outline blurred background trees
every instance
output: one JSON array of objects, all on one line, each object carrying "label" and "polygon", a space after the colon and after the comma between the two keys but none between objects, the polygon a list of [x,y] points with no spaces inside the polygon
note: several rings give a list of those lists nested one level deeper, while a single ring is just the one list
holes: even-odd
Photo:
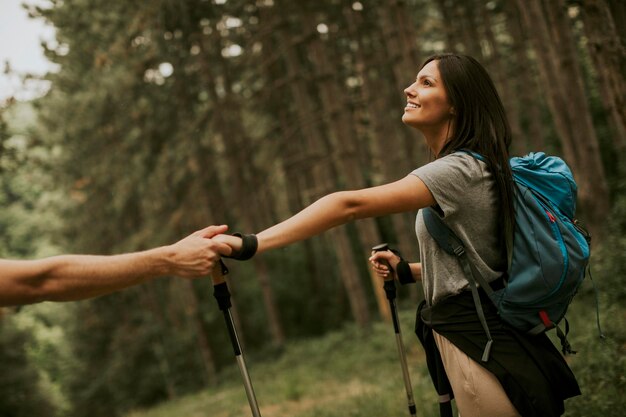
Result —
[{"label": "blurred background trees", "polygon": [[[431,158],[419,134],[401,124],[405,89],[426,57],[445,50],[472,54],[488,68],[502,96],[514,131],[514,154],[540,151],[565,156],[579,184],[579,213],[597,237],[605,235],[604,222],[618,188],[626,138],[624,3],[610,0],[388,0],[384,1],[190,0],[183,1],[51,0],[46,6],[29,8],[33,17],[45,19],[56,28],[57,40],[45,53],[61,70],[45,76],[53,85],[47,95],[30,103],[7,103],[0,117],[1,256],[27,258],[68,251],[109,254],[166,244],[208,224],[228,223],[233,231],[258,231],[290,215],[331,191],[376,185],[402,177]],[[231,355],[209,281],[162,280],[121,293],[57,308],[28,307],[15,317],[32,315],[34,322],[21,328],[60,332],[63,337],[15,336],[21,330],[0,331],[0,346],[24,346],[30,360],[11,361],[16,381],[28,378],[56,387],[58,393],[40,404],[74,416],[115,416],[131,408],[150,405],[216,383],[217,373]],[[234,312],[245,346],[276,351],[290,338],[322,334],[350,319],[366,330],[372,321],[388,314],[380,286],[372,277],[366,262],[371,246],[386,240],[413,260],[418,256],[413,229],[414,213],[358,222],[244,264],[231,263]],[[422,291],[415,289],[402,296],[416,303]]]}]

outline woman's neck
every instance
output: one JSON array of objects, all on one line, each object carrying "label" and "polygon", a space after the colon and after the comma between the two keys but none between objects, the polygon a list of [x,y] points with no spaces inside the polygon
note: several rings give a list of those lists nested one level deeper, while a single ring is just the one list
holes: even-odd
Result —
[{"label": "woman's neck", "polygon": [[445,145],[452,136],[451,121],[442,126],[435,129],[421,129],[423,135],[424,135],[427,145],[433,153],[437,157]]}]

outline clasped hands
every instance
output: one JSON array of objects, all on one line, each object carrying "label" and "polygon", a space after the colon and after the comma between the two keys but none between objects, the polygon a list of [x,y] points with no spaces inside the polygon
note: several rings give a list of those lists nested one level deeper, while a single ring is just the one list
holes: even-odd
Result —
[{"label": "clasped hands", "polygon": [[[245,260],[250,258],[256,253],[257,245],[256,235],[243,235],[236,233],[232,235],[221,234],[214,236],[212,239],[217,243],[228,248],[226,251],[221,251],[220,253],[221,257],[231,258],[239,260]],[[221,267],[212,269],[212,275],[211,273],[214,284],[217,284],[224,281],[224,275],[228,273],[228,270],[220,257],[219,262]]]},{"label": "clasped hands", "polygon": [[194,278],[206,276],[222,269],[213,267],[220,264],[221,257],[229,257],[242,250],[242,238],[232,235],[225,234],[229,228],[225,225],[217,226],[213,225],[197,231],[173,244],[158,249],[163,255],[162,275],[174,275],[186,278]]}]

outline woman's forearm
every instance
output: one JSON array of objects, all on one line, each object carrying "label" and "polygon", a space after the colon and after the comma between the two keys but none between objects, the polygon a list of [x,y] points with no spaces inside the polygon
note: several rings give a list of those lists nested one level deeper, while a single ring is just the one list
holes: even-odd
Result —
[{"label": "woman's forearm", "polygon": [[414,263],[409,263],[409,268],[410,266],[411,273],[415,281],[417,282],[421,281],[422,277],[422,266],[421,262],[416,262]]},{"label": "woman's forearm", "polygon": [[336,226],[344,224],[356,218],[356,213],[350,202],[349,192],[338,192],[323,197],[290,218],[257,234],[258,244],[258,253],[288,245],[292,243],[306,239],[319,234]]},{"label": "woman's forearm", "polygon": [[434,198],[424,183],[417,177],[413,175],[408,176],[390,184],[358,190],[337,192],[323,197],[294,216],[287,220],[257,234],[258,242],[258,252],[264,251],[284,246],[316,235],[339,225],[344,224],[352,220],[417,210],[435,203]]},{"label": "woman's forearm", "polygon": [[[431,193],[422,181],[415,176],[410,175],[393,183],[364,189],[337,192],[324,196],[292,217],[263,231],[256,234],[257,244],[255,253],[260,253],[313,237],[332,228],[349,222],[353,220],[374,217],[415,210],[434,204],[434,200]],[[241,250],[243,241],[239,238],[221,235],[215,239],[228,245],[235,251]]]}]

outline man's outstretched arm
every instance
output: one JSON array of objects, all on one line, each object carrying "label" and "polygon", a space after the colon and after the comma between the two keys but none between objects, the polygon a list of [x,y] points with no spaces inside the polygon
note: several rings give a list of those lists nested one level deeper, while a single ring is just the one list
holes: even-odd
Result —
[{"label": "man's outstretched arm", "polygon": [[210,239],[215,235],[226,232],[228,226],[209,226],[190,235],[174,244],[139,252],[108,256],[86,255],[63,255],[37,260],[8,260],[0,259],[0,306],[28,304],[43,301],[71,301],[95,297],[139,284],[160,276],[173,275],[190,278],[205,276],[209,275],[220,256],[230,254],[230,246]]}]

